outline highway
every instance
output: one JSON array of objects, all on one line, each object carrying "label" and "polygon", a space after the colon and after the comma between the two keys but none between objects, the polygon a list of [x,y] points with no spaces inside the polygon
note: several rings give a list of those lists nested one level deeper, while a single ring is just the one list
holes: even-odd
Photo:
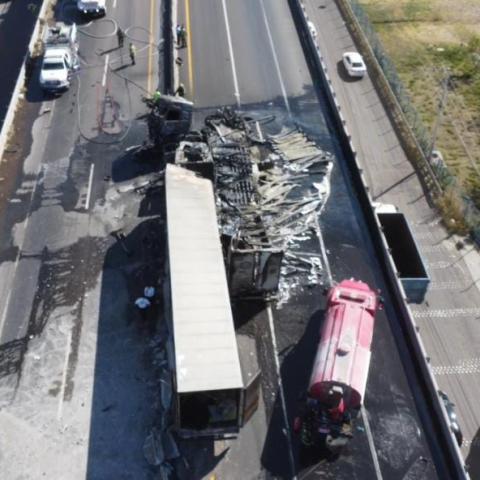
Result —
[{"label": "highway", "polygon": [[[126,2],[107,0],[109,13],[105,19],[79,22],[81,68],[73,79],[71,90],[58,97],[43,95],[38,86],[38,69],[34,72],[26,94],[27,101],[17,116],[13,145],[0,166],[0,176],[3,180],[0,204],[0,390],[2,437],[0,467],[3,478],[49,478],[53,479],[118,478],[127,473],[132,478],[147,478],[149,467],[143,457],[141,448],[155,417],[152,399],[146,400],[152,392],[153,372],[143,367],[152,347],[138,331],[129,307],[145,279],[144,263],[155,264],[142,246],[141,238],[156,227],[151,223],[159,214],[126,186],[157,167],[136,163],[126,149],[142,143],[146,137],[145,122],[136,117],[146,111],[140,97],[158,87],[161,62],[161,2],[153,0]],[[122,52],[117,48],[116,25],[120,25],[137,48],[136,66],[130,65],[127,43]],[[78,19],[73,2],[58,2],[56,18],[67,23]],[[115,235],[122,228],[127,237],[122,244]],[[132,243],[127,257],[123,248],[126,241]],[[120,185],[127,190],[122,196],[116,188]]]},{"label": "highway", "polygon": [[381,100],[368,76],[360,82],[349,81],[346,77],[340,62],[343,51],[356,49],[334,0],[305,0],[306,10],[318,33],[318,41],[328,67],[335,90],[349,129],[374,200],[395,205],[407,216],[425,260],[432,281],[425,302],[421,305],[411,305],[439,387],[446,392],[455,404],[464,438],[462,452],[469,465],[472,478],[480,478],[480,466],[478,458],[480,420],[477,402],[480,391],[478,348],[480,329],[478,322],[480,292],[478,287],[479,269],[478,249],[467,242],[462,248],[457,245],[458,238],[448,235],[424,194],[422,187],[396,136]]},{"label": "highway", "polygon": [[[352,276],[363,279],[382,289],[383,283],[370,243],[366,227],[345,167],[345,159],[331,129],[324,98],[313,82],[286,2],[263,0],[208,2],[197,3],[188,1],[179,3],[181,15],[178,22],[188,25],[189,50],[178,52],[187,61],[181,67],[181,80],[186,86],[187,96],[195,102],[199,120],[211,109],[224,105],[238,106],[242,111],[262,115],[270,113],[277,115],[277,126],[294,121],[308,129],[321,147],[334,153],[336,157],[330,201],[320,219],[334,280]],[[386,314],[378,315],[366,404],[368,424],[365,429],[372,435],[358,434],[348,455],[333,464],[305,465],[298,456],[298,442],[293,438],[294,466],[289,464],[289,445],[285,438],[286,426],[279,391],[272,406],[268,396],[264,395],[267,408],[272,414],[266,433],[266,442],[262,455],[262,466],[270,477],[320,478],[328,474],[341,478],[402,478],[411,475],[434,479],[437,475],[416,409],[413,394],[416,390],[415,375],[405,353],[396,323],[395,314],[387,305]],[[291,425],[295,412],[297,395],[306,387],[322,312],[322,298],[318,289],[305,293],[274,313],[274,333],[280,358],[282,382],[285,393],[287,421]],[[415,399],[426,414],[426,407],[420,398]]]},{"label": "highway", "polygon": [[[162,282],[164,242],[161,196],[145,197],[134,189],[154,176],[160,165],[156,158],[143,163],[134,156],[135,148],[146,139],[145,109],[140,97],[164,86],[161,27],[164,4],[158,0],[108,1],[108,18],[79,24],[81,67],[70,90],[58,98],[44,97],[38,88],[38,70],[33,76],[26,95],[28,101],[18,116],[13,148],[0,166],[0,177],[4,179],[0,207],[0,402],[1,451],[0,466],[4,478],[136,478],[153,478],[154,468],[146,463],[143,453],[144,440],[160,419],[159,393],[164,387],[158,372],[166,357],[161,303],[156,304],[160,321],[156,336],[139,324],[131,305],[145,285]],[[189,46],[176,52],[183,60],[179,75],[196,107],[195,126],[199,127],[206,113],[226,104],[257,115],[275,114],[272,131],[294,121],[307,130],[322,148],[335,155],[331,197],[319,219],[334,280],[356,276],[385,291],[386,309],[377,316],[372,362],[363,420],[347,453],[332,463],[300,457],[298,441],[290,433],[299,393],[306,387],[324,306],[320,287],[304,291],[279,309],[266,310],[256,304],[235,305],[237,320],[240,315],[245,333],[255,334],[263,375],[263,403],[266,415],[256,415],[237,442],[228,442],[229,454],[222,453],[223,442],[210,442],[181,455],[189,459],[186,479],[208,477],[213,471],[221,478],[353,478],[364,479],[443,478],[441,453],[428,435],[428,413],[405,349],[354,190],[319,85],[312,80],[287,2],[276,0],[178,0],[178,22],[187,25]],[[137,47],[136,65],[131,65],[126,48],[117,49],[115,26],[120,25]],[[71,2],[60,2],[56,18],[67,21],[76,19]]]}]

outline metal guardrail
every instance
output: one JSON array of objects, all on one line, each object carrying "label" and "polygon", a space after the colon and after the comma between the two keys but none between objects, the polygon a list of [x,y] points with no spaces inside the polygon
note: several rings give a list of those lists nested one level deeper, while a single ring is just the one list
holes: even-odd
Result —
[{"label": "metal guardrail", "polygon": [[312,35],[308,26],[308,17],[301,0],[288,0],[301,37],[305,40],[305,46],[319,76],[325,88],[332,112],[345,154],[350,159],[349,168],[352,174],[375,247],[381,261],[381,265],[391,294],[394,308],[402,321],[400,326],[406,340],[408,351],[416,369],[420,374],[422,391],[428,406],[428,410],[419,408],[419,414],[423,418],[426,434],[432,440],[430,444],[440,445],[441,451],[434,452],[437,459],[443,463],[443,468],[438,471],[440,478],[457,479],[469,479],[461,453],[448,426],[448,421],[445,409],[438,396],[438,386],[429,365],[429,359],[419,334],[419,330],[408,305],[405,292],[401,284],[392,258],[388,251],[388,246],[373,208],[368,186],[358,161],[357,154],[355,149],[328,73],[328,69],[318,45]]}]

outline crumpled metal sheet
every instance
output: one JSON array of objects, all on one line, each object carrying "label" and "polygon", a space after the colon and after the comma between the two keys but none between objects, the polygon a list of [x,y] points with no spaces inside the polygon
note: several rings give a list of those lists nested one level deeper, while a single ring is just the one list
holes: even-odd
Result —
[{"label": "crumpled metal sheet", "polygon": [[297,289],[320,283],[323,275],[323,264],[318,252],[318,218],[330,194],[330,174],[332,167],[332,155],[321,149],[298,127],[284,129],[276,135],[263,135],[258,123],[245,119],[231,110],[224,110],[207,118],[205,122],[208,128],[204,130],[213,160],[215,173],[215,188],[220,232],[233,239],[238,250],[259,252],[272,250],[284,252],[281,264],[277,296],[279,304],[285,303]]}]

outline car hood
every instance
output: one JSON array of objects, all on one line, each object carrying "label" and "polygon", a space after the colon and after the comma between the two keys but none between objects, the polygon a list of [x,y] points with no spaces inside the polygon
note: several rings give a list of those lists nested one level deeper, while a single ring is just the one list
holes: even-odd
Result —
[{"label": "car hood", "polygon": [[68,76],[66,69],[48,70],[43,70],[42,68],[40,75],[40,80],[41,82],[52,81],[57,81],[64,82],[67,80]]}]

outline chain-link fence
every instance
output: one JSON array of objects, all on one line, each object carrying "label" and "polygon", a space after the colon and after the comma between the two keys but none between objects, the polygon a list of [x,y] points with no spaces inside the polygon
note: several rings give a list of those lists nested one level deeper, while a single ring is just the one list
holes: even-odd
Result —
[{"label": "chain-link fence", "polygon": [[[387,54],[366,12],[357,0],[349,0],[351,8],[366,38],[401,109],[408,124],[414,135],[423,155],[428,159],[432,152],[432,135],[423,122],[399,76],[394,64]],[[460,186],[456,178],[443,163],[431,164],[433,172],[442,188],[452,190],[462,204],[463,215],[477,244],[480,244],[480,211]]]}]

